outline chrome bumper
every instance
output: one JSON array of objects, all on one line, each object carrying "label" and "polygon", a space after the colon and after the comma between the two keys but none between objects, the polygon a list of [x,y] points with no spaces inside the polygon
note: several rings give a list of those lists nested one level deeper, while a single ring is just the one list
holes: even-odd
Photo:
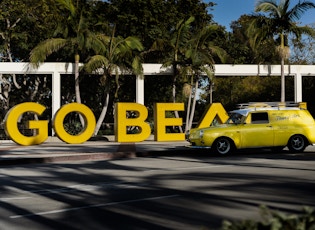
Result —
[{"label": "chrome bumper", "polygon": [[211,147],[207,146],[197,146],[189,145],[184,147],[195,149],[211,149]]}]

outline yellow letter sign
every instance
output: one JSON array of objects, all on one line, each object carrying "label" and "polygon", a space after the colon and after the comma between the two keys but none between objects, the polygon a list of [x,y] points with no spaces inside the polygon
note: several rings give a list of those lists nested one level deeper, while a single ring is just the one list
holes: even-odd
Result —
[{"label": "yellow letter sign", "polygon": [[182,118],[166,118],[165,115],[166,111],[184,111],[184,104],[182,103],[157,103],[155,104],[154,117],[155,117],[154,121],[155,127],[154,125],[155,137],[155,141],[181,141],[185,140],[185,134],[183,133],[166,133],[166,127],[169,126],[181,126],[182,124]]},{"label": "yellow letter sign", "polygon": [[[148,111],[145,106],[137,103],[116,103],[115,108],[116,112],[115,115],[115,140],[118,142],[139,142],[143,141],[149,137],[151,132],[150,125],[147,123],[145,121],[148,115]],[[140,132],[135,134],[127,134],[127,126],[135,126],[140,128]],[[128,119],[126,115],[128,111],[133,111],[137,113],[137,117]]]},{"label": "yellow letter sign", "polygon": [[[95,117],[93,113],[86,105],[77,103],[72,103],[62,106],[56,113],[53,122],[53,126],[58,137],[65,142],[71,144],[77,144],[82,143],[88,140],[92,135],[94,131],[96,124],[96,122]],[[84,118],[85,122],[85,127],[83,131],[77,135],[72,135],[67,132],[64,128],[63,122],[67,114],[71,113],[72,112],[77,112],[81,114]]]},{"label": "yellow letter sign", "polygon": [[8,136],[16,143],[22,145],[37,145],[43,143],[48,137],[48,120],[32,121],[28,121],[28,129],[36,129],[36,136],[29,137],[24,135],[20,133],[18,126],[18,120],[24,113],[28,112],[32,112],[38,115],[42,114],[46,108],[42,105],[32,102],[25,103],[19,104],[9,110],[6,116],[5,121],[5,130]]},{"label": "yellow letter sign", "polygon": [[[86,105],[75,103],[70,103],[60,108],[55,115],[53,121],[53,127],[58,137],[65,142],[71,144],[75,144],[82,143],[88,140],[93,134],[96,124],[95,118],[93,113]],[[148,114],[147,108],[143,105],[136,103],[117,103],[115,106],[115,140],[119,142],[138,142],[143,141],[149,137],[151,133],[150,125],[146,121]],[[18,126],[18,120],[25,112],[32,112],[40,116],[46,108],[38,103],[29,102],[16,105],[10,109],[5,118],[5,129],[8,136],[16,143],[22,145],[34,145],[43,143],[48,137],[48,120],[36,120],[28,121],[28,128],[36,130],[36,135],[31,137],[25,136],[20,133]],[[173,126],[182,126],[182,118],[166,118],[166,111],[184,111],[184,103],[156,103],[154,110],[154,125],[155,141],[185,141],[185,133],[166,133],[166,127]],[[217,116],[219,123],[224,123],[228,118],[227,112],[220,103],[213,103],[207,110],[203,116],[197,127],[201,128],[210,126]],[[77,135],[70,135],[64,128],[63,122],[67,114],[72,112],[78,112],[85,118],[85,127],[83,131]],[[127,128],[131,126],[135,126],[139,128],[139,133],[127,134]],[[131,118],[127,116],[127,111],[134,112],[137,116]]]},{"label": "yellow letter sign", "polygon": [[229,117],[228,114],[224,108],[221,103],[212,103],[207,109],[203,115],[197,127],[199,128],[203,128],[208,127],[212,124],[213,120],[217,117],[220,123],[222,124],[227,121],[228,117]]}]

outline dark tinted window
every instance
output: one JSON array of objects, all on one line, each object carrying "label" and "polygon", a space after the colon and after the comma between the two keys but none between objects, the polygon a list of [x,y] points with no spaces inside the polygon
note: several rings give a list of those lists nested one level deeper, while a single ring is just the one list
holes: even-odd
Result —
[{"label": "dark tinted window", "polygon": [[251,122],[252,124],[256,124],[269,123],[268,114],[267,112],[262,112],[260,113],[252,113],[251,116]]}]

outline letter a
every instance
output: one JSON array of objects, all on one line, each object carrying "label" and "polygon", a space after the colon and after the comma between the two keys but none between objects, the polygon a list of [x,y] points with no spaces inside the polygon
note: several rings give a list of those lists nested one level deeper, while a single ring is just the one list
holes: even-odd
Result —
[{"label": "letter a", "polygon": [[228,117],[228,115],[221,103],[214,103],[210,105],[203,115],[197,127],[198,128],[202,128],[209,127],[212,123],[216,117],[221,124],[227,121]]}]

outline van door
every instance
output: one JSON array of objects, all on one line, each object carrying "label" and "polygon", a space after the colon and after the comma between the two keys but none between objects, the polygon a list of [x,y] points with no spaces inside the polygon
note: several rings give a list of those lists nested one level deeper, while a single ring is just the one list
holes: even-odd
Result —
[{"label": "van door", "polygon": [[274,144],[274,130],[271,124],[270,123],[268,112],[256,112],[256,111],[249,114],[250,117],[247,119],[247,122],[240,131],[241,133],[241,148],[247,148],[272,147]]}]

